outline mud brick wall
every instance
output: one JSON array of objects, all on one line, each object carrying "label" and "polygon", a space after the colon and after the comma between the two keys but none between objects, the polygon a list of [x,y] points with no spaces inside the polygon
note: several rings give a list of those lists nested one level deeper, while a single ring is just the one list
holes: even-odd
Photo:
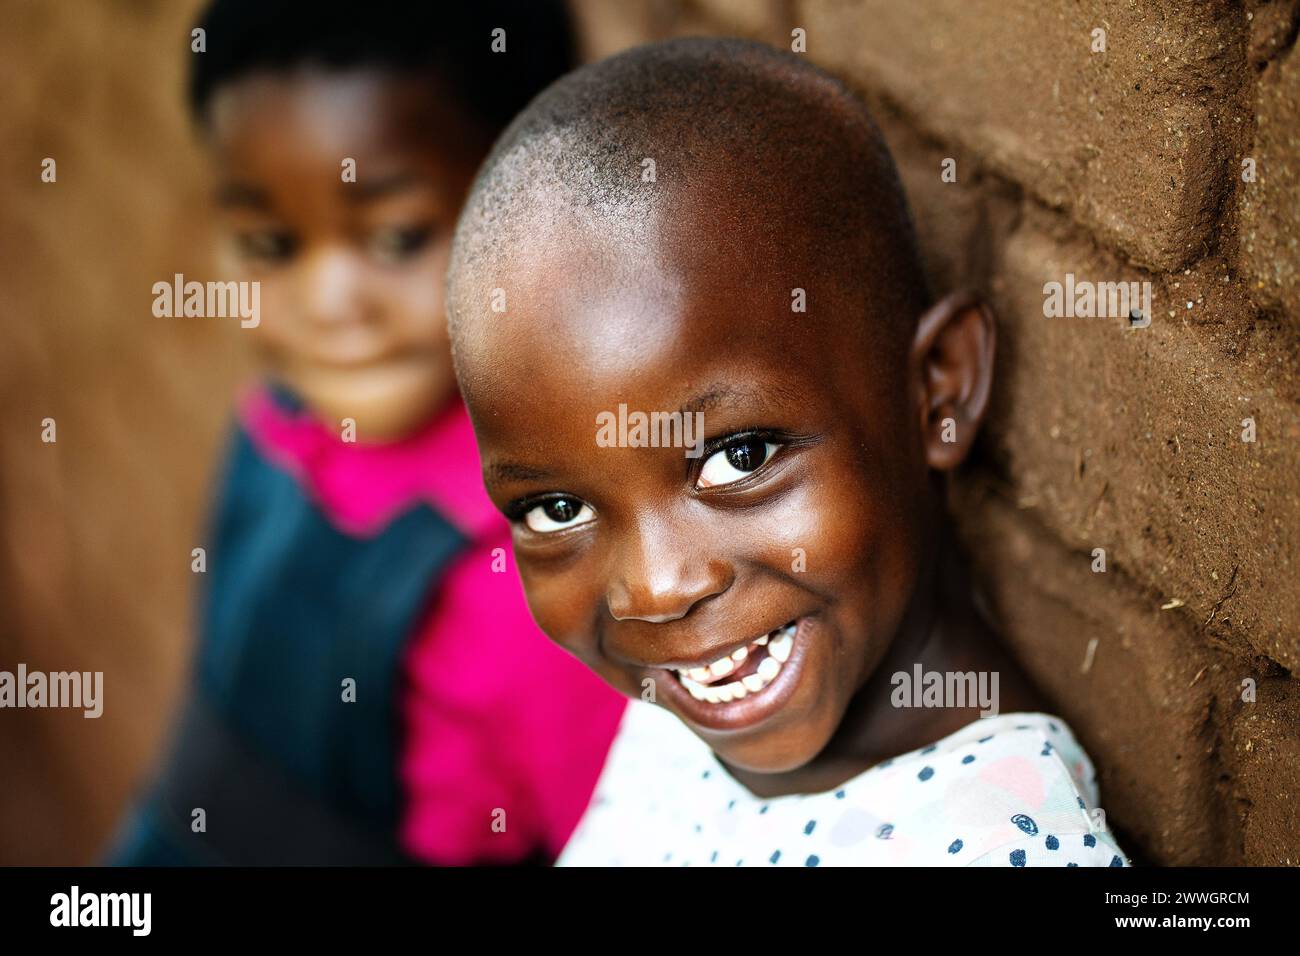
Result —
[{"label": "mud brick wall", "polygon": [[[1000,335],[995,406],[975,458],[952,485],[952,509],[980,579],[1013,647],[1099,764],[1103,809],[1136,861],[1152,864],[1300,864],[1300,567],[1300,54],[1294,50],[1300,6],[1295,0],[665,0],[629,3],[583,0],[576,4],[589,57],[653,39],[692,34],[744,35],[790,49],[794,29],[805,30],[807,57],[841,76],[871,104],[893,149],[914,209],[933,286],[981,288],[996,308]],[[1148,328],[1126,328],[1122,320],[1044,317],[1044,284],[1071,274],[1093,282],[1148,281],[1154,308]],[[1255,442],[1241,440],[1246,418],[1255,422]],[[941,177],[946,159],[955,160],[956,182]],[[1098,548],[1105,550],[1105,572],[1093,571]],[[1254,681],[1254,701],[1242,700],[1246,680]]]}]

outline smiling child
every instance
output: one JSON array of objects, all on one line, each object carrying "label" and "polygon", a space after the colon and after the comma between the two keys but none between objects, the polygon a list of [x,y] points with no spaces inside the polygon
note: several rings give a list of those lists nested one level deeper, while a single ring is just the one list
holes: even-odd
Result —
[{"label": "smiling child", "polygon": [[[797,57],[743,41],[688,39],[641,47],[570,74],[535,100],[499,139],[477,179],[459,223],[447,284],[454,358],[476,432],[489,496],[513,523],[515,552],[533,615],[547,634],[634,702],[628,710],[591,807],[560,862],[571,864],[742,864],[1125,865],[1099,814],[1091,762],[982,619],[944,514],[944,478],[969,452],[990,395],[995,324],[987,307],[969,295],[929,296],[894,164],[865,108],[836,80]],[[983,718],[973,699],[928,709],[898,706],[894,676],[922,672],[996,675],[1001,716]],[[705,446],[696,458],[689,448],[598,440],[599,424],[623,406],[648,415],[703,415]]]}]

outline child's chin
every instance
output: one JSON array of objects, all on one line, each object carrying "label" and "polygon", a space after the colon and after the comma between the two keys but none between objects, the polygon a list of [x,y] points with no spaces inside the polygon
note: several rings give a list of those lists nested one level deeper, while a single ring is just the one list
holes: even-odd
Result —
[{"label": "child's chin", "polygon": [[822,752],[831,734],[826,733],[824,741],[819,734],[810,734],[810,727],[805,723],[787,730],[768,730],[750,740],[721,743],[717,740],[707,740],[719,759],[730,767],[755,774],[774,775],[793,772],[804,768]]},{"label": "child's chin", "polygon": [[304,398],[319,418],[328,424],[337,425],[345,419],[352,419],[356,424],[356,437],[361,442],[394,441],[411,435],[430,422],[452,397],[454,391],[438,390],[415,382],[395,382],[388,383],[366,383],[354,389],[334,382],[330,387],[303,388]]},{"label": "child's chin", "polygon": [[777,775],[796,771],[806,766],[816,755],[815,750],[807,754],[765,748],[756,752],[746,748],[721,750],[715,747],[714,752],[719,759],[729,767],[752,774]]}]

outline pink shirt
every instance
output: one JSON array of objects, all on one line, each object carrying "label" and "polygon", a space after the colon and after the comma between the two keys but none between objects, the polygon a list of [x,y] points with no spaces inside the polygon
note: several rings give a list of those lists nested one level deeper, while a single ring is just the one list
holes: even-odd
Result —
[{"label": "pink shirt", "polygon": [[397,702],[402,729],[399,768],[405,801],[399,836],[403,848],[417,859],[440,864],[517,861],[541,846],[552,858],[559,854],[586,808],[623,711],[625,700],[544,636],[531,618],[514,565],[509,524],[490,502],[482,485],[475,437],[464,405],[457,397],[421,432],[392,443],[349,443],[307,414],[286,412],[259,388],[241,402],[241,421],[263,455],[293,475],[338,529],[358,537],[374,533],[415,503],[426,502],[461,532],[469,542],[432,586],[431,605],[405,651]]}]

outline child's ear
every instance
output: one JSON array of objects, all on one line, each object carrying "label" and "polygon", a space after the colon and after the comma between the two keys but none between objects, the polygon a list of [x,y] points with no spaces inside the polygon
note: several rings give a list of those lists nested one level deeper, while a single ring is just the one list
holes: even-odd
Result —
[{"label": "child's ear", "polygon": [[949,294],[927,311],[919,321],[911,352],[911,366],[919,371],[920,421],[928,466],[936,471],[952,470],[968,455],[986,411],[992,380],[996,333],[993,312],[977,295],[967,292]]}]

